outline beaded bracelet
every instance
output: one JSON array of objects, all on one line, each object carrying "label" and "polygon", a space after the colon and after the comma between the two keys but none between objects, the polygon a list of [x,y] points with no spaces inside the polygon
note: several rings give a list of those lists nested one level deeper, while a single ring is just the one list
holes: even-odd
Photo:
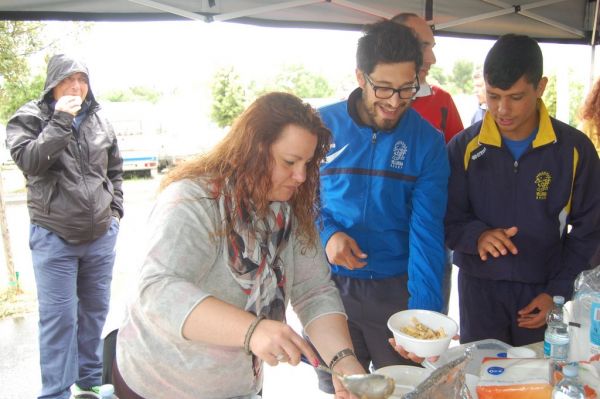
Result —
[{"label": "beaded bracelet", "polygon": [[329,366],[330,369],[333,370],[333,368],[338,362],[344,358],[350,356],[352,356],[356,357],[356,356],[352,349],[348,348],[345,348],[336,353],[331,360]]},{"label": "beaded bracelet", "polygon": [[250,340],[257,326],[261,321],[265,319],[265,315],[260,315],[259,317],[258,315],[250,325],[245,335],[244,344],[244,350],[246,354],[251,355],[252,353],[251,349],[250,348]]}]

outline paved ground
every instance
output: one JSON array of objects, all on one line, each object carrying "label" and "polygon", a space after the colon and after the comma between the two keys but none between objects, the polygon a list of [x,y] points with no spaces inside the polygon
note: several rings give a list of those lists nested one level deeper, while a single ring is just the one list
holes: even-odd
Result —
[{"label": "paved ground", "polygon": [[[2,389],[0,399],[24,399],[37,397],[40,387],[38,346],[37,339],[37,316],[34,312],[23,317],[0,320],[0,374],[0,385]],[[333,397],[320,392],[316,387],[316,377],[311,367],[303,364],[295,367],[285,364],[275,367],[266,366],[263,396],[266,399],[286,398],[295,399],[328,399]]]},{"label": "paved ground", "polygon": [[[135,273],[136,268],[140,263],[140,246],[139,233],[151,208],[159,179],[126,181],[124,188],[126,216],[121,222],[112,289],[111,308],[105,330],[109,331],[119,325]],[[0,320],[0,399],[21,399],[36,398],[40,385],[37,331],[37,316],[35,312],[19,317]],[[264,399],[278,399],[282,398],[295,399],[329,399],[333,396],[324,394],[317,389],[316,377],[312,368],[304,364],[295,367],[285,364],[274,367],[266,367],[263,395]],[[35,294],[35,286],[27,240],[29,224],[27,210],[21,194],[8,195],[7,216],[16,270],[20,270],[22,287],[28,292]],[[456,296],[451,297],[450,316],[458,321],[458,313]],[[288,319],[289,324],[299,331],[299,323],[294,314],[290,312]],[[6,287],[6,272],[0,270],[0,287]],[[19,174],[12,174],[18,183],[12,181],[3,188],[14,188],[18,185]],[[4,255],[0,248],[0,256]]]}]

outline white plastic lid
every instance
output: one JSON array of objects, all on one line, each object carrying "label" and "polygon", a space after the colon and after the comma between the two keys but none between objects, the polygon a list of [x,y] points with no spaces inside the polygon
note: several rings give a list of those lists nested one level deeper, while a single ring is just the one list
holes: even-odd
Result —
[{"label": "white plastic lid", "polygon": [[563,374],[567,377],[576,377],[578,374],[578,366],[574,364],[568,364],[563,367]]},{"label": "white plastic lid", "polygon": [[563,305],[565,302],[565,298],[562,296],[557,296],[559,295],[553,297],[554,304],[555,303],[561,305]]}]

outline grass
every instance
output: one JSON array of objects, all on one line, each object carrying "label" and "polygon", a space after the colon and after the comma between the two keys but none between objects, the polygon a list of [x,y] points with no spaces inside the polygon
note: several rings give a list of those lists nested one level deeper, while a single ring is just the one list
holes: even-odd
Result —
[{"label": "grass", "polygon": [[11,287],[0,291],[0,320],[5,318],[22,316],[21,315],[35,311],[37,308],[37,304],[35,296],[33,294],[24,292],[15,288]]}]

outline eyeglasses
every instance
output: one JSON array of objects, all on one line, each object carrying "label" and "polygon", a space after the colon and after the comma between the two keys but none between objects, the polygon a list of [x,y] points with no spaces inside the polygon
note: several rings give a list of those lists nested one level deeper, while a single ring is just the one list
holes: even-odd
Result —
[{"label": "eyeglasses", "polygon": [[396,92],[401,99],[410,99],[419,91],[420,87],[418,77],[416,77],[416,84],[402,87],[398,89],[382,86],[376,86],[365,72],[363,75],[368,83],[372,86],[375,96],[380,99],[388,99],[392,97]]}]

